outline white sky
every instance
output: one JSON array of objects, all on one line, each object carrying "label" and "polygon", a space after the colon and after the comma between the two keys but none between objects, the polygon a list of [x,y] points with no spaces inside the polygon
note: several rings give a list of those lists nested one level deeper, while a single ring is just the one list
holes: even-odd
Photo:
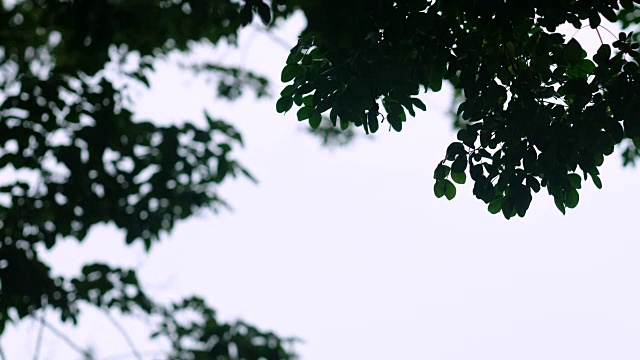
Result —
[{"label": "white sky", "polygon": [[[225,183],[220,192],[236,209],[217,216],[204,214],[182,223],[146,256],[139,247],[125,248],[123,235],[109,227],[96,228],[81,247],[71,240],[61,244],[48,256],[58,273],[76,274],[84,261],[98,260],[126,266],[139,266],[141,278],[151,293],[164,300],[194,293],[205,296],[225,320],[240,318],[285,336],[294,335],[306,341],[297,347],[304,360],[374,359],[491,360],[640,359],[640,249],[636,200],[640,198],[640,179],[635,169],[622,169],[619,155],[607,158],[602,170],[603,190],[598,190],[589,182],[581,192],[580,205],[563,217],[545,191],[537,195],[525,219],[508,220],[488,213],[484,204],[472,196],[470,183],[460,188],[453,202],[434,198],[432,173],[449,143],[455,138],[447,112],[450,102],[450,89],[426,96],[428,111],[409,121],[402,133],[380,131],[373,142],[363,138],[351,147],[331,151],[321,148],[317,140],[302,133],[305,125],[297,123],[294,111],[284,116],[274,113],[276,97],[257,102],[250,95],[235,103],[216,101],[210,88],[167,67],[153,79],[153,92],[139,95],[139,113],[172,121],[201,118],[202,107],[233,122],[243,133],[247,146],[239,155],[261,182],[257,187],[245,180]],[[258,32],[245,31],[240,51],[217,51],[212,56],[266,73],[273,81],[275,95],[280,91],[279,72],[288,52]],[[95,346],[99,359],[127,351],[127,345],[102,315],[89,311],[80,330],[63,327],[79,344]],[[32,358],[37,324],[27,321],[1,340],[9,360]],[[80,357],[46,330],[40,359],[76,359]],[[144,353],[159,347],[145,342],[142,324],[125,322]],[[277,33],[293,44],[303,21],[298,17]]]}]

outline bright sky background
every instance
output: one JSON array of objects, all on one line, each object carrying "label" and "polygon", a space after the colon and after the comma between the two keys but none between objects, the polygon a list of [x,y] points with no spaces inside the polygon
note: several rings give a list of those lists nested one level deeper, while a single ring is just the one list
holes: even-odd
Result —
[{"label": "bright sky background", "polygon": [[[246,147],[238,155],[260,180],[257,186],[243,180],[223,184],[220,192],[236,210],[216,215],[205,213],[179,225],[146,255],[140,247],[125,248],[123,235],[110,227],[96,228],[81,247],[71,240],[58,245],[46,258],[51,260],[57,273],[76,274],[85,261],[95,260],[139,268],[140,276],[151,294],[161,299],[173,299],[193,293],[205,296],[225,320],[241,318],[285,336],[298,336],[306,341],[297,347],[304,360],[340,360],[363,359],[495,360],[640,359],[640,244],[638,240],[638,211],[635,201],[640,198],[640,179],[636,169],[622,169],[619,155],[607,158],[602,170],[603,190],[597,190],[590,182],[583,189],[579,206],[563,217],[544,190],[535,199],[525,219],[489,215],[484,204],[472,196],[470,184],[458,189],[458,196],[451,202],[433,196],[433,170],[454,136],[448,114],[451,90],[425,96],[428,111],[409,120],[401,134],[382,130],[372,142],[363,137],[352,146],[331,151],[321,147],[316,139],[304,134],[306,123],[298,124],[293,111],[285,116],[274,113],[276,97],[256,102],[252,95],[232,104],[216,100],[210,86],[166,66],[152,79],[153,91],[137,95],[140,115],[164,119],[168,122],[192,119],[202,122],[202,107],[233,122],[245,135]],[[279,72],[288,52],[259,31],[247,30],[242,34],[241,49],[200,54],[255,69],[273,79],[273,94],[280,92]],[[89,311],[80,330],[60,326],[80,344],[94,346],[99,360],[128,350],[125,342],[103,315]],[[38,324],[29,320],[1,339],[8,360],[32,358]],[[79,359],[78,355],[46,330],[40,359]],[[136,322],[124,322],[144,353],[159,346],[145,342],[144,326]],[[304,20],[297,16],[277,33],[292,44]],[[589,36],[586,28],[578,36]]]}]

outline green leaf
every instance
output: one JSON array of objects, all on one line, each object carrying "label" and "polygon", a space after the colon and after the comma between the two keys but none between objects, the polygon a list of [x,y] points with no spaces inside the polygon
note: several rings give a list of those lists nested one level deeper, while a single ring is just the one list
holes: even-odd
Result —
[{"label": "green leaf", "polygon": [[300,46],[296,45],[295,47],[291,49],[290,53],[287,58],[286,62],[287,66],[289,64],[295,64],[299,62],[302,58],[304,56],[300,47]]},{"label": "green leaf", "polygon": [[440,77],[433,77],[435,78],[431,78],[429,82],[429,87],[435,92],[441,91],[443,79]]},{"label": "green leaf", "polygon": [[411,102],[412,102],[414,106],[422,110],[422,111],[426,111],[426,105],[418,98],[413,97],[412,99],[411,97]]},{"label": "green leaf", "polygon": [[449,166],[443,164],[439,164],[436,168],[434,172],[434,179],[438,180],[442,180],[446,178],[449,174],[450,170]]},{"label": "green leaf", "polygon": [[251,23],[253,17],[253,13],[251,7],[246,4],[241,8],[241,9],[239,14],[241,23],[244,26],[249,25],[247,24]]},{"label": "green leaf", "polygon": [[402,129],[402,121],[399,115],[394,113],[389,113],[387,117],[388,122],[395,131],[400,132]]},{"label": "green leaf", "polygon": [[268,5],[261,1],[260,1],[256,4],[258,14],[262,21],[264,25],[268,25],[271,21],[271,11]]},{"label": "green leaf", "polygon": [[554,197],[554,202],[559,211],[564,215],[566,214],[565,206],[562,200],[558,197]]},{"label": "green leaf", "polygon": [[478,164],[480,165],[475,165],[470,167],[470,175],[473,180],[476,181],[483,176],[484,173],[482,165]]},{"label": "green leaf", "polygon": [[280,93],[281,97],[290,97],[294,95],[295,91],[295,86],[293,85],[286,85]]},{"label": "green leaf", "polygon": [[315,90],[316,90],[316,84],[313,82],[305,82],[307,83],[303,84],[299,87],[297,92],[302,95],[305,95]]},{"label": "green leaf", "polygon": [[462,173],[466,170],[467,164],[467,159],[466,154],[460,154],[452,164],[451,166],[452,172],[461,173]]},{"label": "green leaf", "polygon": [[591,28],[595,29],[600,25],[601,21],[600,14],[595,10],[593,10],[589,16],[589,24]]},{"label": "green leaf", "polygon": [[512,198],[508,197],[503,199],[502,208],[502,212],[504,217],[508,220],[515,215],[515,206],[514,206]]},{"label": "green leaf", "polygon": [[301,69],[299,65],[297,64],[287,64],[283,69],[281,75],[281,81],[285,83],[290,81],[294,79],[297,76]]},{"label": "green leaf", "polygon": [[502,210],[503,198],[501,195],[490,202],[488,206],[488,211],[492,214],[496,214],[500,212]]},{"label": "green leaf", "polygon": [[590,173],[593,182],[598,189],[602,189],[602,184],[601,180],[597,174],[591,173]]},{"label": "green leaf", "polygon": [[446,58],[441,55],[434,58],[432,66],[430,70],[429,79],[429,87],[435,92],[441,91],[443,79],[446,73],[447,69],[447,62]]},{"label": "green leaf", "polygon": [[437,198],[442,198],[445,194],[445,180],[438,180],[434,185],[434,193]]},{"label": "green leaf", "polygon": [[457,132],[456,137],[459,140],[463,142],[468,138],[469,134],[468,130],[464,128],[462,129],[461,129]]},{"label": "green leaf", "polygon": [[596,68],[594,63],[590,60],[586,59],[583,59],[579,61],[579,62],[576,66],[578,69],[587,74],[592,74],[595,69]]},{"label": "green leaf", "polygon": [[316,107],[316,109],[319,113],[323,113],[333,107],[335,103],[335,97],[331,96],[320,100]]},{"label": "green leaf", "polygon": [[444,194],[446,198],[450,201],[456,196],[456,188],[454,184],[452,182],[448,180],[444,180]]},{"label": "green leaf", "polygon": [[581,179],[580,175],[573,173],[568,175],[568,178],[571,185],[574,189],[580,189],[581,187]]},{"label": "green leaf", "polygon": [[569,208],[575,208],[577,205],[579,201],[579,194],[577,190],[575,189],[571,189],[567,194],[566,202],[566,206]]},{"label": "green leaf", "polygon": [[532,190],[536,193],[540,191],[540,184],[538,180],[535,177],[531,176],[527,176],[526,181],[526,185]]},{"label": "green leaf", "polygon": [[289,96],[290,97],[282,97],[277,101],[276,106],[276,111],[279,113],[284,113],[290,110],[293,104],[293,98]]},{"label": "green leaf", "polygon": [[599,65],[604,65],[608,62],[610,57],[611,57],[611,47],[607,44],[602,44],[598,50],[598,51],[593,57],[593,61],[594,61]]},{"label": "green leaf", "polygon": [[308,106],[304,106],[298,110],[297,115],[298,120],[301,121],[308,119],[316,112],[314,108]]},{"label": "green leaf", "polygon": [[309,119],[309,123],[310,125],[313,129],[317,129],[320,125],[322,120],[322,117],[320,113],[316,111],[315,110]]},{"label": "green leaf", "polygon": [[343,131],[348,129],[350,125],[350,122],[347,120],[341,117],[339,120],[340,122],[340,127]]},{"label": "green leaf", "polygon": [[377,117],[377,113],[370,110],[367,114],[367,120],[370,131],[373,133],[377,132],[379,128],[379,123]]},{"label": "green leaf", "polygon": [[564,57],[567,62],[572,65],[576,64],[583,59],[582,54],[583,49],[577,40],[571,39],[567,44],[565,48]]},{"label": "green leaf", "polygon": [[611,8],[607,6],[604,6],[600,8],[600,11],[605,18],[609,21],[613,23],[614,23],[617,21],[617,17],[615,11]]},{"label": "green leaf", "polygon": [[308,95],[303,98],[303,103],[305,106],[312,107],[314,106],[313,101],[314,95]]},{"label": "green leaf", "polygon": [[454,182],[459,184],[463,184],[465,183],[467,178],[466,173],[462,172],[453,172],[452,174],[451,172],[451,177]]},{"label": "green leaf", "polygon": [[461,142],[452,142],[448,147],[446,151],[446,156],[447,160],[453,161],[458,155],[466,155],[466,152],[464,146]]},{"label": "green leaf", "polygon": [[623,8],[627,10],[634,10],[634,5],[632,0],[620,0],[620,3]]},{"label": "green leaf", "polygon": [[527,187],[521,185],[515,186],[514,197],[514,203],[517,215],[521,217],[524,217],[530,205],[532,198],[530,191]]}]

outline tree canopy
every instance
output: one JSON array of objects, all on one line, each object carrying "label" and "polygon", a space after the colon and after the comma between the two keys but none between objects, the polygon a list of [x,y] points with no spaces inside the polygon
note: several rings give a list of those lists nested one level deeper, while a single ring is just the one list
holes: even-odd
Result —
[{"label": "tree canopy", "polygon": [[[350,140],[352,127],[361,127],[366,135],[386,127],[400,132],[409,116],[428,109],[417,95],[440,90],[446,81],[458,91],[457,136],[434,171],[434,195],[452,200],[456,195],[456,184],[474,181],[473,195],[487,204],[489,212],[508,218],[525,215],[535,194],[545,187],[562,213],[578,204],[581,184],[588,179],[600,188],[599,167],[616,146],[622,146],[625,164],[633,164],[640,153],[640,87],[638,36],[632,32],[613,33],[602,24],[603,19],[633,29],[639,21],[638,0],[511,1],[483,0],[361,0],[345,1],[280,0],[212,1],[23,0],[2,6],[0,16],[5,25],[0,32],[0,169],[14,169],[18,175],[0,184],[0,334],[8,321],[17,321],[46,307],[58,310],[63,320],[76,320],[80,302],[127,312],[137,309],[157,319],[158,334],[171,340],[174,350],[170,358],[201,358],[284,359],[293,357],[282,338],[242,322],[231,324],[218,323],[214,312],[198,297],[163,306],[146,296],[133,270],[89,263],[76,278],[55,277],[38,255],[39,248],[53,248],[62,237],[83,240],[95,224],[110,223],[124,230],[126,243],[142,242],[147,250],[177,223],[204,209],[218,210],[227,206],[218,189],[231,176],[254,177],[234,156],[233,150],[244,143],[241,134],[226,120],[205,112],[205,128],[188,121],[181,125],[161,126],[153,119],[136,119],[128,90],[132,86],[146,86],[155,64],[174,52],[190,53],[192,44],[236,44],[241,27],[257,23],[268,31],[299,10],[309,22],[282,68],[281,79],[286,84],[273,111],[295,111],[298,119],[317,129],[324,142]],[[247,69],[203,61],[186,66],[192,72],[217,78],[216,95],[231,101],[250,91],[263,98],[271,91],[267,79]],[[597,33],[602,43],[595,54],[588,55],[579,41],[557,31],[562,24]],[[201,323],[179,324],[174,314],[187,309],[200,313]],[[187,337],[199,345],[190,347]]]},{"label": "tree canopy", "polygon": [[[435,169],[434,195],[452,200],[456,195],[456,183],[465,183],[468,174],[474,183],[473,194],[486,203],[491,213],[501,213],[507,218],[525,215],[535,193],[546,187],[561,212],[577,206],[582,181],[590,179],[599,189],[602,185],[598,168],[618,144],[626,144],[625,163],[634,163],[640,144],[640,121],[637,110],[640,98],[637,36],[630,32],[612,36],[610,30],[601,25],[603,19],[627,27],[636,24],[638,11],[634,1],[442,1],[326,1],[303,5],[310,25],[292,50],[282,71],[282,81],[288,83],[278,100],[277,111],[286,112],[295,106],[298,120],[308,120],[311,127],[319,126],[323,114],[327,114],[334,125],[345,129],[352,125],[363,128],[365,133],[375,133],[385,121],[394,131],[401,131],[408,115],[427,108],[417,96],[421,91],[439,91],[446,80],[459,91],[462,99],[456,112],[462,119],[457,141],[448,146],[444,159]],[[600,36],[601,45],[590,58],[578,40],[558,33],[558,26],[569,23],[579,30],[588,27]]]}]

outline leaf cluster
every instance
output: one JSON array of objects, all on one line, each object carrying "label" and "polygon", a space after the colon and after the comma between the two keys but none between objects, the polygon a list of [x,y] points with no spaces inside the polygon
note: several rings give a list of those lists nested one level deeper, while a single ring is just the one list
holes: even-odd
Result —
[{"label": "leaf cluster", "polygon": [[[326,111],[334,124],[345,130],[351,124],[364,127],[365,133],[375,132],[385,119],[393,130],[401,131],[408,114],[414,116],[417,109],[425,110],[424,104],[415,97],[419,92],[439,91],[444,80],[450,82],[463,97],[456,111],[464,127],[457,134],[458,140],[449,146],[444,159],[435,170],[434,195],[452,200],[456,194],[456,184],[465,183],[468,175],[473,182],[473,194],[488,205],[490,213],[501,213],[507,218],[525,215],[535,194],[545,187],[562,213],[578,204],[582,180],[590,180],[601,188],[599,167],[622,141],[637,141],[640,136],[640,119],[636,110],[640,104],[639,44],[632,33],[621,33],[610,44],[604,42],[590,59],[580,43],[557,32],[558,26],[568,23],[581,30],[586,22],[593,32],[601,32],[601,18],[616,22],[619,14],[635,19],[629,12],[635,1],[603,1],[581,0],[569,3],[542,1],[437,1],[377,1],[361,4],[358,12],[351,3],[329,2],[335,11],[360,18],[333,24],[331,28],[315,26],[314,17],[322,13],[316,6],[302,6],[311,24],[292,51],[282,72],[282,82],[289,83],[282,94],[276,110],[283,113],[298,105],[298,120],[307,120],[313,128]],[[345,34],[340,42],[331,42],[337,33]]]},{"label": "leaf cluster", "polygon": [[[0,6],[0,18],[6,26],[0,32],[0,170],[14,170],[17,176],[7,176],[0,185],[0,335],[7,324],[35,314],[41,308],[57,309],[64,320],[77,320],[80,302],[128,313],[135,309],[168,322],[176,311],[194,306],[190,303],[169,308],[156,304],[142,291],[132,270],[113,269],[104,264],[87,265],[77,278],[56,277],[38,255],[40,249],[53,247],[63,238],[83,239],[95,224],[110,223],[124,231],[126,243],[141,242],[147,250],[178,222],[206,209],[217,211],[228,206],[219,194],[219,187],[227,178],[240,176],[255,180],[248,170],[235,159],[233,150],[243,145],[242,135],[229,123],[207,113],[203,113],[204,126],[197,126],[188,120],[180,125],[160,126],[157,121],[170,119],[138,119],[133,112],[129,86],[149,87],[149,77],[158,61],[168,60],[170,52],[188,54],[194,42],[216,45],[222,42],[234,45],[245,20],[246,8],[257,13],[267,24],[287,16],[294,10],[286,5],[270,9],[261,1],[248,2],[244,7],[234,1],[198,1],[22,0]],[[214,337],[219,335],[227,348],[236,347],[247,358],[289,359],[293,355],[281,346],[284,340],[246,325],[216,323],[210,309],[200,301],[199,309],[208,314],[205,332],[192,340],[201,345],[198,356],[195,349],[175,349],[177,358],[203,358]],[[208,62],[183,65],[183,70],[218,81],[215,94],[232,101],[249,89],[259,97],[268,95],[268,81],[263,77],[245,69]],[[207,352],[206,358],[233,357],[220,346]],[[191,328],[191,333],[171,334],[188,342],[197,332]],[[268,345],[254,345],[262,335]]]}]

